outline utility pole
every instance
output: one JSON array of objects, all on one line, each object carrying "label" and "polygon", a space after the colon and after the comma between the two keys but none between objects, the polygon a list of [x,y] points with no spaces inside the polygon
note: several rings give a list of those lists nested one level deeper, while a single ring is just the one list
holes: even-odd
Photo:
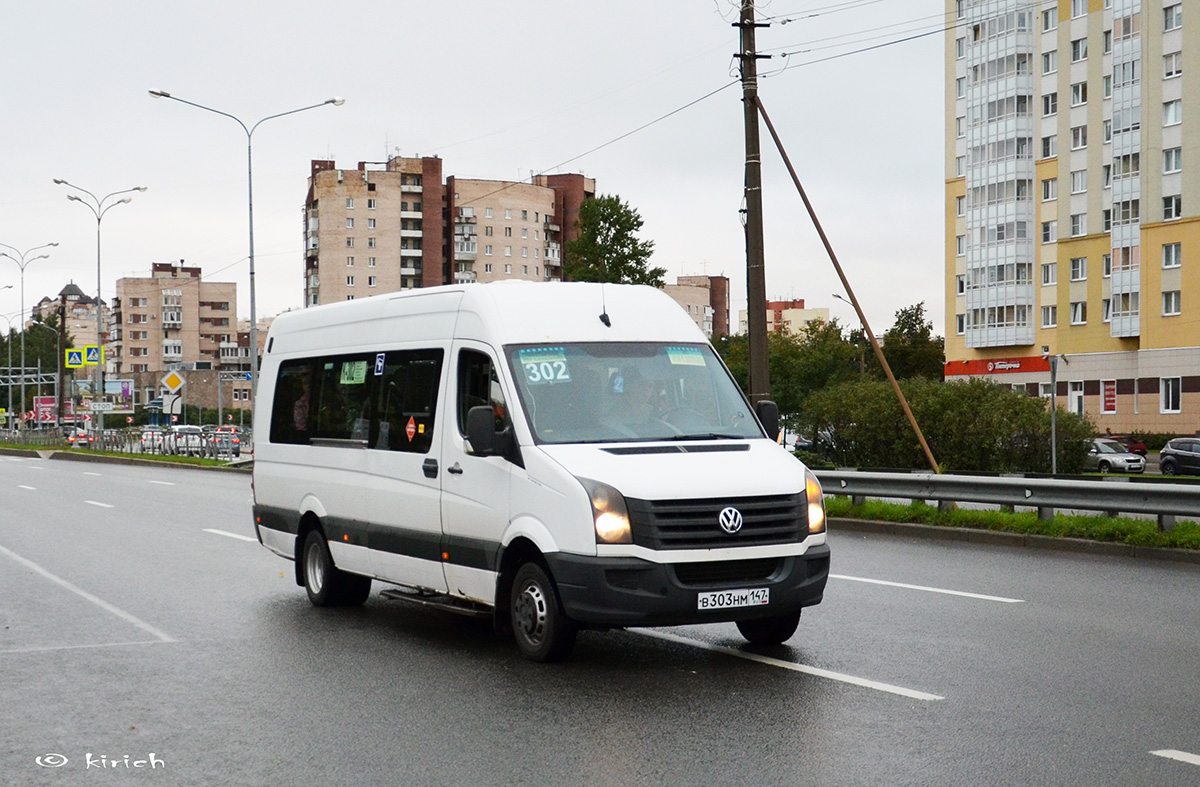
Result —
[{"label": "utility pole", "polygon": [[66,297],[60,293],[59,300],[59,319],[57,348],[58,366],[58,380],[56,400],[56,422],[60,430],[64,424],[64,406],[63,401],[65,386],[65,375],[67,370],[64,361],[66,337]]},{"label": "utility pole", "polygon": [[740,20],[732,26],[740,27],[740,50],[736,57],[740,60],[743,91],[745,137],[745,223],[747,258],[747,298],[749,357],[749,398],[752,404],[770,397],[770,391],[766,314],[765,259],[763,235],[761,175],[761,161],[759,139],[756,60],[770,56],[756,54],[755,28],[769,25],[755,22],[754,0],[742,0]]}]

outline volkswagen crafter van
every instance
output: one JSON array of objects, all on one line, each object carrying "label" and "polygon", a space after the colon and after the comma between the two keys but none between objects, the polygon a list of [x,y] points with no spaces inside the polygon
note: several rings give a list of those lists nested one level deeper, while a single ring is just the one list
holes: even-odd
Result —
[{"label": "volkswagen crafter van", "polygon": [[709,342],[684,310],[656,288],[610,284],[501,282],[408,291],[285,313],[275,320],[265,344],[255,416],[254,518],[259,541],[295,564],[295,578],[316,606],[363,604],[375,579],[393,586],[383,596],[494,618],[498,631],[511,631],[523,655],[542,662],[569,654],[578,630],[733,621],[751,643],[782,643],[795,633],[803,607],[820,603],[830,567],[822,493],[816,477],[776,441],[778,411],[767,401],[752,409]]}]

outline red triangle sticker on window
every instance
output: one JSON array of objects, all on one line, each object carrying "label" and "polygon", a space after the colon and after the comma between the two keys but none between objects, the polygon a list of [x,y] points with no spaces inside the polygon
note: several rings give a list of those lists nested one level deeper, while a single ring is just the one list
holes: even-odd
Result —
[{"label": "red triangle sticker on window", "polygon": [[412,441],[417,431],[417,427],[414,419],[411,415],[405,429],[405,432],[410,442]]}]

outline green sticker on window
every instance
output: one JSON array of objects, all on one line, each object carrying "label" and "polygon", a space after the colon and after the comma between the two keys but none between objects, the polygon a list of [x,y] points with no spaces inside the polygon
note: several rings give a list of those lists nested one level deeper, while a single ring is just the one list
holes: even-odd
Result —
[{"label": "green sticker on window", "polygon": [[704,356],[699,348],[689,347],[665,347],[670,363],[674,365],[699,366],[705,366]]},{"label": "green sticker on window", "polygon": [[343,362],[341,369],[340,382],[343,385],[356,385],[365,383],[368,361],[361,361]]}]

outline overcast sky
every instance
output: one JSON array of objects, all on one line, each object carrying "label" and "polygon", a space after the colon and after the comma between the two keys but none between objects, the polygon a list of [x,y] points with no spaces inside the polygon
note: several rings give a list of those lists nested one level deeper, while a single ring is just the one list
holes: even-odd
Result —
[{"label": "overcast sky", "polygon": [[[524,180],[533,172],[581,172],[596,179],[598,193],[617,194],[638,210],[670,282],[679,274],[724,274],[731,278],[735,309],[745,303],[744,233],[739,221],[745,148],[739,86],[735,85],[598,151],[578,157],[734,81],[737,7],[728,0],[526,0],[522,2],[292,1],[287,4],[222,0],[102,3],[69,0],[55,3],[11,3],[6,9],[0,92],[0,242],[23,250],[55,240],[51,258],[30,263],[25,276],[26,307],[73,280],[90,294],[96,290],[96,218],[51,179],[63,178],[100,196],[137,185],[150,188],[107,214],[102,223],[102,290],[111,299],[118,277],[148,275],[151,263],[185,260],[213,281],[239,281],[239,311],[248,317],[246,136],[235,121],[172,101],[151,99],[150,88],[236,115],[247,123],[341,95],[347,102],[265,122],[253,135],[257,308],[262,317],[302,305],[302,209],[311,159],[331,158],[346,169],[393,154],[441,156],[446,176]],[[763,79],[759,91],[871,323],[882,334],[898,309],[923,301],[938,333],[943,333],[943,37],[938,34],[818,63],[812,61],[940,28],[943,5],[935,0],[760,0],[758,7],[774,24],[757,32],[760,52],[802,52],[759,62]],[[804,298],[809,307],[827,307],[845,326],[857,322],[850,307],[831,298],[842,289],[764,128],[762,137],[768,298]],[[0,315],[16,318],[20,311],[17,265],[0,258]]]}]

